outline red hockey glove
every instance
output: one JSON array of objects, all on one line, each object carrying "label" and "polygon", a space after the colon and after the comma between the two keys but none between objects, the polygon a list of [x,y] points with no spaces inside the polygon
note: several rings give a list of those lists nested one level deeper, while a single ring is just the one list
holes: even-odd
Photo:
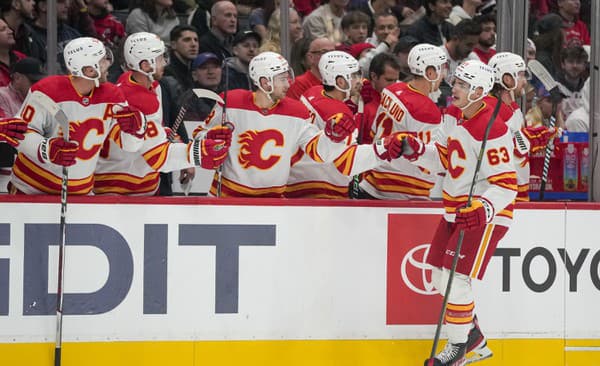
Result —
[{"label": "red hockey glove", "polygon": [[233,126],[231,123],[227,123],[221,126],[215,126],[208,130],[205,136],[206,139],[221,140],[225,141],[226,148],[227,147],[231,146],[232,135],[233,131]]},{"label": "red hockey glove", "polygon": [[403,132],[396,132],[380,140],[375,143],[375,150],[379,158],[390,161],[399,157],[403,156],[411,161],[415,160],[424,153],[425,147],[421,140],[420,140],[409,133]]},{"label": "red hockey glove", "polygon": [[473,230],[486,225],[493,215],[493,210],[490,204],[486,201],[478,200],[477,199],[472,201],[471,206],[457,209],[455,219],[455,223],[460,230],[467,230],[465,231]]},{"label": "red hockey glove", "polygon": [[229,146],[227,145],[225,140],[201,139],[197,139],[190,143],[190,160],[197,166],[207,169],[217,169],[225,160],[227,158]]},{"label": "red hockey glove", "polygon": [[19,145],[19,141],[24,139],[24,134],[27,129],[27,122],[19,118],[4,118],[0,120],[0,142],[6,142],[11,145],[15,147]]},{"label": "red hockey glove", "polygon": [[373,144],[374,148],[376,154],[380,159],[390,161],[399,157],[402,155],[402,143],[405,134],[397,132],[385,137],[378,140]]},{"label": "red hockey glove", "polygon": [[74,141],[65,141],[63,138],[57,137],[56,138],[44,139],[42,142],[38,151],[38,156],[42,162],[51,162],[51,163],[63,166],[70,166],[76,164],[76,156],[79,149],[79,144]]},{"label": "red hockey glove", "polygon": [[327,137],[331,140],[336,143],[341,142],[349,136],[354,131],[356,127],[356,123],[353,117],[344,113],[340,112],[333,115],[326,121],[325,128],[325,133]]},{"label": "red hockey glove", "polygon": [[544,126],[538,126],[536,127],[525,127],[515,132],[514,136],[515,154],[520,157],[527,156],[530,152],[534,153],[545,148],[548,144],[550,140],[554,139],[559,134],[559,129],[551,128]]},{"label": "red hockey glove", "polygon": [[123,107],[116,104],[113,108],[114,116],[122,131],[129,134],[133,135],[139,138],[143,138],[146,130],[146,121],[145,117],[142,112],[133,107],[129,106]]},{"label": "red hockey glove", "polygon": [[405,134],[402,145],[402,154],[406,159],[410,161],[414,161],[418,159],[425,151],[425,147],[423,142],[419,139],[411,134]]}]

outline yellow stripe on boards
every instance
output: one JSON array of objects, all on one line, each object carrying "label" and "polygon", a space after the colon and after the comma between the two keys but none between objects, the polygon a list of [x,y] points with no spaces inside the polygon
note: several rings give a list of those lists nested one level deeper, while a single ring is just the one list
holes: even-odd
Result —
[{"label": "yellow stripe on boards", "polygon": [[[431,340],[318,340],[312,341],[192,341],[63,343],[62,356],[63,366],[248,366],[380,366],[421,365],[430,354]],[[565,352],[565,346],[600,346],[600,340],[526,339],[502,339],[487,342],[494,353],[492,359],[481,361],[480,366],[530,366],[534,365],[555,366],[581,366],[600,365],[600,352]],[[27,366],[52,365],[54,343],[0,343],[0,366]],[[446,342],[440,342],[441,350]]]}]

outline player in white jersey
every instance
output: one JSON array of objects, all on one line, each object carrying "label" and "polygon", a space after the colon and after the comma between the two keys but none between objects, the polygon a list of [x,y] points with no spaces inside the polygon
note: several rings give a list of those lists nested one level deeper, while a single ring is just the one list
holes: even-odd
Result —
[{"label": "player in white jersey", "polygon": [[530,201],[528,196],[530,172],[529,158],[530,154],[545,148],[549,140],[556,135],[557,130],[546,126],[529,127],[525,126],[525,119],[515,99],[523,95],[525,86],[527,82],[527,70],[525,62],[519,55],[508,52],[499,52],[489,60],[488,65],[494,69],[496,85],[491,93],[497,97],[507,106],[511,114],[507,122],[509,128],[514,137],[515,148],[514,153],[515,168],[517,175],[518,192],[516,201]]},{"label": "player in white jersey", "polygon": [[[434,131],[441,123],[441,113],[435,104],[429,97],[430,93],[437,91],[447,71],[447,56],[441,48],[428,44],[418,44],[408,54],[408,65],[415,78],[408,83],[397,82],[383,89],[381,96],[381,100],[372,129],[376,139],[385,137],[397,132],[401,132],[415,135],[425,142],[431,141]],[[432,188],[437,180],[437,176],[404,160],[400,160],[393,163],[388,163],[365,173],[360,184],[362,198],[390,199],[428,199]]]},{"label": "player in white jersey", "polygon": [[[143,116],[139,111],[129,108],[122,93],[113,84],[104,82],[108,68],[112,61],[112,56],[98,39],[82,37],[71,41],[65,46],[63,54],[70,75],[49,76],[33,85],[21,108],[20,115],[29,125],[23,141],[17,147],[18,153],[12,171],[10,186],[11,193],[40,194],[59,194],[61,190],[62,166],[69,166],[68,193],[76,195],[90,194],[93,186],[93,174],[102,145],[113,125],[118,124],[121,128],[121,133],[113,136],[124,149],[135,151],[141,146],[145,125]],[[32,92],[39,92],[50,98],[66,115],[69,121],[69,141],[64,141],[62,129],[50,113],[37,100]]]},{"label": "player in white jersey", "polygon": [[[165,49],[163,41],[153,33],[140,32],[129,35],[124,44],[124,58],[130,71],[123,73],[119,79],[118,87],[125,96],[129,105],[138,109],[146,116],[147,126],[143,144],[137,152],[123,150],[113,138],[105,141],[95,173],[94,193],[101,194],[154,195],[157,191],[159,183],[159,172],[168,172],[198,165],[208,169],[215,169],[225,160],[232,132],[226,127],[209,131],[205,139],[191,142],[187,144],[169,141],[168,137],[162,122],[161,90],[158,81],[162,76],[166,62],[164,57]],[[112,126],[111,135],[119,133],[119,126]]]},{"label": "player in white jersey", "polygon": [[[330,51],[321,56],[319,63],[319,71],[322,77],[322,85],[313,86],[302,95],[300,100],[310,112],[312,123],[322,131],[328,123],[338,123],[342,119],[348,120],[350,124],[358,125],[354,118],[353,114],[344,102],[353,96],[359,96],[361,85],[361,76],[358,61],[346,52],[338,51]],[[317,162],[303,154],[299,161],[293,162],[288,181],[285,196],[291,198],[321,198],[344,199],[348,198],[348,187],[351,177],[338,170],[340,166],[336,162],[324,163]],[[349,146],[355,142],[358,131],[356,127],[349,136],[341,142]]]},{"label": "player in white jersey", "polygon": [[20,140],[23,140],[25,131],[27,130],[27,124],[24,120],[20,118],[11,117],[9,118],[4,118],[0,119],[0,143],[7,143],[14,147],[18,146]]},{"label": "player in white jersey", "polygon": [[[378,165],[382,161],[375,154],[371,145],[353,146],[337,143],[348,137],[355,128],[354,121],[346,119],[335,120],[327,125],[322,132],[310,122],[310,114],[301,102],[285,97],[293,74],[287,62],[281,55],[271,52],[264,52],[253,58],[249,66],[249,74],[255,85],[257,91],[239,90],[228,91],[226,99],[226,118],[222,118],[223,105],[218,103],[203,124],[195,130],[194,135],[201,136],[207,129],[229,120],[235,126],[230,153],[224,163],[222,173],[222,196],[255,197],[282,197],[287,183],[291,164],[295,155],[301,151],[316,161],[327,162],[335,161],[345,174],[352,175]],[[211,196],[217,194],[219,181],[217,174],[210,191]],[[381,155],[385,159],[388,144],[384,144],[384,149]]]},{"label": "player in white jersey", "polygon": [[[465,233],[445,314],[446,330],[448,342],[444,350],[431,359],[426,361],[426,365],[464,365],[467,352],[474,350],[478,359],[492,355],[478,326],[474,313],[474,298],[470,279],[482,279],[490,259],[499,241],[505,235],[512,220],[512,209],[517,190],[514,166],[512,137],[505,120],[493,114],[497,99],[491,104],[483,98],[493,89],[494,74],[492,69],[479,61],[466,61],[456,69],[452,92],[453,101],[444,117],[438,139],[433,143],[425,144],[414,136],[398,134],[394,144],[402,146],[402,155],[405,159],[434,172],[446,172],[442,185],[445,212],[432,241],[426,262],[432,266],[432,283],[443,294],[445,290],[460,233]],[[485,149],[481,155],[481,165],[474,184],[471,206],[466,207],[480,151],[485,140]],[[487,135],[487,126],[495,116]]]}]

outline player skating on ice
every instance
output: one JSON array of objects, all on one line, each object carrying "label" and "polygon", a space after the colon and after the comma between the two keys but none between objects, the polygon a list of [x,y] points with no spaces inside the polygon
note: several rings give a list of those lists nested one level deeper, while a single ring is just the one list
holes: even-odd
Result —
[{"label": "player skating on ice", "polygon": [[401,145],[402,157],[433,172],[446,172],[442,185],[445,212],[435,233],[426,261],[432,268],[432,283],[441,293],[445,293],[458,243],[462,244],[447,301],[444,316],[448,341],[443,351],[425,361],[425,365],[448,366],[457,366],[465,364],[467,351],[478,348],[479,354],[477,358],[490,357],[491,353],[475,318],[475,304],[471,280],[482,280],[490,259],[499,242],[506,233],[512,220],[513,202],[517,194],[516,177],[513,161],[513,148],[512,137],[505,120],[497,116],[496,101],[491,104],[484,98],[492,89],[494,82],[493,69],[478,61],[467,61],[457,67],[452,88],[452,105],[444,116],[439,138],[433,143],[426,144],[411,135],[397,134],[393,144]]}]

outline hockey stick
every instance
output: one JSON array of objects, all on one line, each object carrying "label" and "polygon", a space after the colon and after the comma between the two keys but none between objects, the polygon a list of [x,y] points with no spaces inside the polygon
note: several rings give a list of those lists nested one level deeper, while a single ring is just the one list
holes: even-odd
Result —
[{"label": "hockey stick", "polygon": [[[226,59],[224,56],[223,61],[223,66],[222,68],[225,73],[225,84],[223,94],[223,108],[221,122],[222,127],[226,125],[227,121],[226,111],[227,105],[227,95],[229,83],[229,73],[226,66]],[[223,164],[220,164],[217,170],[217,197],[221,197],[222,187],[222,180]]]},{"label": "hockey stick", "polygon": [[[434,366],[434,359],[439,341],[442,326],[448,302],[448,297],[450,293],[453,280],[456,270],[459,256],[464,238],[464,230],[460,230],[451,267],[449,274],[448,280],[444,294],[443,301],[437,325],[434,339],[429,359],[425,362],[427,366]],[[486,128],[479,152],[475,169],[469,191],[466,207],[470,207],[472,202],[473,194],[478,175],[481,165],[490,130],[499,112],[502,101],[498,100],[491,117],[487,124]]]},{"label": "hockey stick", "polygon": [[[180,109],[174,122],[173,121],[173,126],[167,137],[171,142],[175,141],[175,135],[177,135],[177,131],[182,122],[188,107],[190,102],[195,99],[190,99],[183,102]],[[193,93],[198,99],[203,98],[214,100],[214,101],[223,103],[223,99],[216,93],[211,90],[198,88],[191,89]],[[193,181],[189,180],[183,184],[180,179],[181,188],[186,196],[189,194],[192,187],[192,182]]]},{"label": "hockey stick", "polygon": [[[552,105],[551,114],[548,128],[555,128],[556,120],[557,106],[562,98],[560,90],[558,85],[544,66],[538,60],[530,60],[527,67],[532,74],[536,76],[550,94]],[[545,151],[539,196],[539,200],[543,202],[548,177],[550,160],[552,152],[554,148],[553,141],[549,141],[546,147]]]},{"label": "hockey stick", "polygon": [[[190,102],[195,99],[188,99],[182,103],[175,120],[167,137],[170,142],[175,142],[175,137],[180,126],[183,121],[188,108]],[[222,98],[217,94],[211,90],[199,88],[193,88],[192,91],[196,98],[204,98],[216,101],[217,102],[223,102]],[[192,180],[188,180],[188,181],[182,184],[180,180],[181,187],[186,197],[188,195],[191,189]]]},{"label": "hockey stick", "polygon": [[[60,234],[59,241],[58,275],[57,288],[56,320],[57,320],[55,341],[54,366],[61,366],[62,334],[63,296],[65,257],[66,221],[68,182],[68,168],[64,165],[62,169],[61,194]],[[39,91],[33,91],[30,97],[34,100],[54,117],[62,129],[64,141],[69,141],[69,120],[64,112],[51,98]]]},{"label": "hockey stick", "polygon": [[[178,129],[183,121],[184,116],[187,111],[189,101],[181,105],[175,120],[172,126],[171,131],[168,137],[171,142],[173,142]],[[219,95],[214,92],[210,90],[198,88],[192,89],[194,95],[198,98],[204,98],[213,100],[217,102],[223,103],[223,99]]]},{"label": "hockey stick", "polygon": [[[363,136],[364,112],[364,103],[363,99],[359,95],[358,104],[358,111],[360,118],[358,126],[358,132],[356,141],[358,145],[362,144]],[[352,186],[350,192],[350,198],[357,199],[359,198],[360,188],[359,189],[360,178],[360,174],[353,175]]]}]

